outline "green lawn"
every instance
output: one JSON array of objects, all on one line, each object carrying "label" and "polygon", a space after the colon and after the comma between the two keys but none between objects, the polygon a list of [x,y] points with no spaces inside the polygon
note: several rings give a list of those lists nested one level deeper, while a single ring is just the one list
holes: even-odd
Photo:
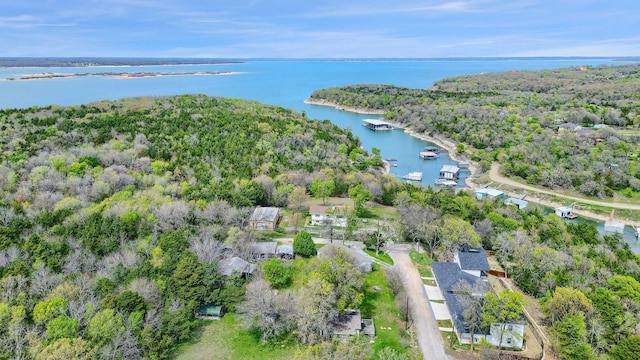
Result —
[{"label": "green lawn", "polygon": [[394,265],[394,263],[390,256],[384,253],[380,252],[379,255],[376,255],[375,251],[366,249],[364,251],[369,255],[381,261],[391,265]]},{"label": "green lawn", "polygon": [[[304,352],[308,347],[298,344],[293,340],[284,340],[279,342],[261,343],[260,335],[244,328],[234,314],[228,313],[220,321],[203,321],[204,325],[196,331],[192,340],[180,346],[171,359],[176,360],[263,359],[290,359]],[[404,320],[400,314],[400,310],[388,285],[383,271],[379,266],[374,264],[374,271],[367,275],[365,281],[364,301],[360,307],[363,318],[373,318],[376,329],[376,338],[371,345],[375,353],[387,347],[406,354],[412,359],[421,359],[420,353],[416,343],[412,343],[409,335],[405,330]],[[299,273],[309,259],[296,259],[290,263],[291,271],[295,274],[293,288],[297,285],[305,275]]]},{"label": "green lawn", "polygon": [[[365,297],[363,303],[360,308],[362,313],[363,318],[373,318],[376,329],[376,337],[372,347],[376,353],[386,347],[389,347],[399,352],[408,354],[411,359],[419,358],[420,356],[418,347],[406,348],[403,344],[409,343],[409,335],[404,329],[404,319],[401,317],[399,308],[395,301],[394,296],[384,276],[384,271],[380,270],[378,266],[374,266],[375,270],[366,276],[365,283]],[[374,290],[374,286],[381,289],[378,291]]]},{"label": "green lawn", "polygon": [[261,342],[259,336],[243,328],[234,315],[229,313],[218,321],[210,321],[200,328],[192,342],[182,345],[172,358],[176,360],[216,360],[249,359],[286,359],[299,352],[300,348],[294,344],[285,342],[281,343],[266,344]]},{"label": "green lawn", "polygon": [[426,277],[433,277],[433,274],[431,270],[431,260],[428,253],[419,253],[413,249],[410,254],[410,257],[412,261],[416,266],[421,276]]}]

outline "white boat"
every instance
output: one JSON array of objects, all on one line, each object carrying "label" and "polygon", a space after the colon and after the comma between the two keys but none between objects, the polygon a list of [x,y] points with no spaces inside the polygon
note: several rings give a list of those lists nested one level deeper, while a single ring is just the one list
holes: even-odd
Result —
[{"label": "white boat", "polygon": [[639,238],[640,240],[640,227],[639,227],[637,228],[636,229],[635,234],[636,238]]},{"label": "white boat", "polygon": [[422,179],[422,172],[411,172],[403,176],[401,177],[406,180],[417,181],[421,181]]}]

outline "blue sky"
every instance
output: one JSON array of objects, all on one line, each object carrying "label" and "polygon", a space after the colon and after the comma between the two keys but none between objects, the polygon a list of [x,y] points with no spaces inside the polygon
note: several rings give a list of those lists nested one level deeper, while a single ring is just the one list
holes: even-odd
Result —
[{"label": "blue sky", "polygon": [[432,0],[341,0],[306,1],[302,0],[196,0],[81,0],[0,0],[0,56],[70,56],[259,58],[373,58],[543,56],[640,56],[640,0],[581,1],[565,0],[463,0],[458,1]]}]

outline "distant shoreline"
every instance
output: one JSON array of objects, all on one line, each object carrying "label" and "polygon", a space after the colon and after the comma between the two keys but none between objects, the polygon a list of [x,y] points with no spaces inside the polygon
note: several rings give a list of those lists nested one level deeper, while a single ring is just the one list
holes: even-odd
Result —
[{"label": "distant shoreline", "polygon": [[18,77],[12,77],[3,79],[7,81],[27,81],[40,80],[63,79],[82,77],[114,77],[120,79],[130,79],[154,77],[169,76],[193,76],[202,75],[206,76],[219,75],[230,75],[239,74],[240,72],[217,71],[213,72],[205,71],[198,71],[194,72],[136,72],[132,73],[128,72],[110,72],[88,73],[74,73],[70,74],[54,73],[46,73],[30,74]]},{"label": "distant shoreline", "polygon": [[38,57],[0,57],[0,68],[14,68],[18,67],[27,68],[58,67],[62,67],[66,68],[73,67],[111,67],[134,66],[167,66],[200,65],[212,65],[237,64],[245,62],[241,60],[221,59],[191,58],[127,58],[105,57],[46,57],[42,58]]}]

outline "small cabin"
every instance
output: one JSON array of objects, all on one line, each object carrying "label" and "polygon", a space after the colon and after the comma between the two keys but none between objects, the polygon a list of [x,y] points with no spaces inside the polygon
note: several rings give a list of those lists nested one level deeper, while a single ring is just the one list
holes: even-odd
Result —
[{"label": "small cabin", "polygon": [[362,125],[370,129],[375,131],[379,131],[392,130],[393,128],[390,124],[384,121],[375,119],[364,119]]},{"label": "small cabin", "polygon": [[216,320],[220,320],[224,314],[223,306],[219,305],[202,305],[196,309],[195,314],[195,318],[197,319]]},{"label": "small cabin", "polygon": [[460,170],[460,168],[454,165],[444,165],[441,169],[439,173],[439,177],[444,179],[453,180],[458,179]]}]

